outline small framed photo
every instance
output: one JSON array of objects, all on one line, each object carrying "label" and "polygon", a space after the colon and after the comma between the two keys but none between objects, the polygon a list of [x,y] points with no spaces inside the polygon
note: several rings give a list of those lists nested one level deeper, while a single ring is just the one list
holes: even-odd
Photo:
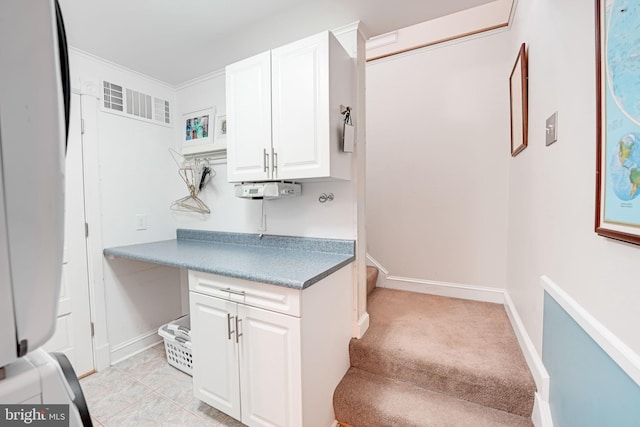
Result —
[{"label": "small framed photo", "polygon": [[528,94],[527,90],[528,76],[528,68],[526,50],[526,44],[522,43],[509,79],[510,89],[511,133],[511,156],[514,157],[526,148],[528,144]]},{"label": "small framed photo", "polygon": [[214,134],[215,144],[217,149],[226,149],[227,122],[226,115],[217,114],[215,118],[215,130]]},{"label": "small framed photo", "polygon": [[183,114],[182,124],[182,155],[190,155],[209,152],[216,150],[214,143],[214,133],[212,127],[215,115],[215,108],[212,107],[201,110]]}]

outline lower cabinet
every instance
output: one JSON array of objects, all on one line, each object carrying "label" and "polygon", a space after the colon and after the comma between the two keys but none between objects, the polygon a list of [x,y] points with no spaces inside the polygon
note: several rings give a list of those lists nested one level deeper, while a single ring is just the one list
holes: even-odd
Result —
[{"label": "lower cabinet", "polygon": [[199,361],[193,363],[193,384],[195,396],[219,410],[237,419],[241,418],[239,371],[238,362],[238,346],[235,341],[235,336],[229,333],[230,328],[235,328],[235,316],[237,304],[192,292],[190,292],[190,307],[192,350],[195,359]]},{"label": "lower cabinet", "polygon": [[202,401],[251,427],[329,427],[334,420],[332,400],[333,392],[349,367],[348,345],[351,338],[353,269],[349,265],[304,290],[293,289],[189,270],[189,287],[194,395]]},{"label": "lower cabinet", "polygon": [[194,361],[193,383],[195,396],[201,400],[250,426],[302,426],[301,412],[300,353],[300,318],[280,314],[214,297],[191,292],[190,299]]}]

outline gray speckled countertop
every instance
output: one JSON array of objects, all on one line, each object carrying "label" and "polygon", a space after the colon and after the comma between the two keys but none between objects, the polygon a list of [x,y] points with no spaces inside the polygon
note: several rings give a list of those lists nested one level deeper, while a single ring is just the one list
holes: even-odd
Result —
[{"label": "gray speckled countertop", "polygon": [[177,239],[109,248],[104,249],[104,255],[125,258],[222,275],[297,289],[304,289],[308,287],[353,261],[355,257],[355,242],[348,240],[324,239],[266,235],[230,233],[177,229]]}]

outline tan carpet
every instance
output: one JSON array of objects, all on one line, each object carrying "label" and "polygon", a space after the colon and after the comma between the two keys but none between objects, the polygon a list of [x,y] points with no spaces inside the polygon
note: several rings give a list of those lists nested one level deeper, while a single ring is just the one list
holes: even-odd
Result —
[{"label": "tan carpet", "polygon": [[355,368],[351,368],[336,391],[334,399],[341,402],[335,409],[337,419],[354,427],[533,427],[528,418],[493,409],[422,388],[414,385],[369,373]]},{"label": "tan carpet", "polygon": [[[354,396],[366,392],[352,386],[363,387],[363,374],[374,374],[379,381],[395,380],[437,395],[441,394],[520,416],[526,421],[532,413],[535,385],[502,305],[377,288],[369,295],[368,306],[371,321],[369,330],[361,340],[351,340],[350,351],[352,368],[336,391],[334,402],[337,418],[356,427],[374,425],[357,420],[339,418],[356,412]],[[406,391],[397,395],[378,391],[378,400],[369,392],[370,399],[378,402],[382,398],[407,402]],[[443,424],[425,419],[423,424],[402,423],[380,424],[389,426],[434,425],[504,425],[500,424]],[[430,397],[424,404],[426,412],[433,407]],[[375,411],[370,404],[361,403],[370,407],[364,411]],[[390,402],[386,406],[392,407],[397,404]],[[386,418],[396,416],[387,414]]]}]

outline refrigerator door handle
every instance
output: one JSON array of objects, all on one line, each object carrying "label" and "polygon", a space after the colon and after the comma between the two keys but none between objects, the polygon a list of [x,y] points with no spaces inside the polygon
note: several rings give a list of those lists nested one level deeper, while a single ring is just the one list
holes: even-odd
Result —
[{"label": "refrigerator door handle", "polygon": [[58,1],[55,0],[55,6],[58,37],[59,57],[61,74],[65,117],[65,153],[68,139],[70,116],[70,97],[71,93],[69,63],[68,50],[65,27],[60,7]]}]

